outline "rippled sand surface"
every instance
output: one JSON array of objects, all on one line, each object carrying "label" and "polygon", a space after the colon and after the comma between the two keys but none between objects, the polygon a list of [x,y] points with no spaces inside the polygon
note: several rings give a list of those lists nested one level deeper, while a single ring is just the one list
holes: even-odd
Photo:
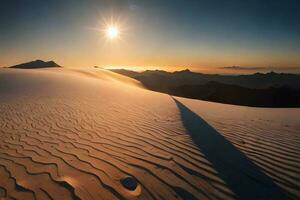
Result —
[{"label": "rippled sand surface", "polygon": [[138,82],[102,69],[39,69],[31,70],[9,69],[0,69],[0,197],[6,199],[191,199],[253,199],[256,194],[257,199],[300,199],[300,134],[300,109],[262,109],[233,106],[179,98],[146,90]]}]

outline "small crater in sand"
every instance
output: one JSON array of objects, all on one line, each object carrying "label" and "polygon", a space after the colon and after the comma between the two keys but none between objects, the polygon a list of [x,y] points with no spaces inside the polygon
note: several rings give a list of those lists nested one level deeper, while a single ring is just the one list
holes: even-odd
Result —
[{"label": "small crater in sand", "polygon": [[138,183],[136,179],[133,177],[127,176],[129,177],[126,177],[122,179],[120,180],[122,181],[120,181],[123,186],[127,189],[131,191],[137,190],[135,189],[138,187]]}]

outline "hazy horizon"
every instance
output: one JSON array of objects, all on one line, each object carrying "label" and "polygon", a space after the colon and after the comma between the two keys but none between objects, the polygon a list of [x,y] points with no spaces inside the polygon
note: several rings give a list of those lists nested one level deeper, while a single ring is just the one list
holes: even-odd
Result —
[{"label": "hazy horizon", "polygon": [[[173,72],[177,71],[188,70],[195,72],[209,74],[233,75],[253,74],[256,73],[268,73],[270,72],[283,73],[300,74],[300,67],[272,67],[274,66],[266,67],[251,67],[235,66],[213,67],[207,67],[201,66],[195,67],[185,66],[171,67],[163,66],[165,67],[153,66],[101,66],[97,65],[91,66],[84,65],[86,66],[76,66],[78,67],[70,66],[65,66],[60,64],[62,63],[58,63],[54,60],[46,60],[49,61],[53,61],[55,62],[62,67],[71,68],[86,68],[99,67],[105,69],[111,70],[112,69],[123,69],[127,70],[140,72],[148,70],[161,70],[169,72]],[[24,64],[22,63],[16,63],[10,66],[0,66],[0,68],[4,68],[14,66],[20,64]],[[23,63],[32,62],[28,60]],[[39,60],[41,59],[37,59],[35,60],[31,60],[34,61]]]}]

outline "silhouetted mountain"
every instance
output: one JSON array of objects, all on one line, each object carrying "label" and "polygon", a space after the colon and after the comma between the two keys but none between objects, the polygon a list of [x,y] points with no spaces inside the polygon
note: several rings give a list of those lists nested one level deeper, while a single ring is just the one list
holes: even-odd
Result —
[{"label": "silhouetted mountain", "polygon": [[272,66],[266,67],[260,67],[250,66],[246,67],[240,66],[227,66],[225,67],[220,67],[220,69],[228,70],[245,71],[269,71],[276,70],[280,71],[284,70],[299,71],[300,67],[284,67],[284,68]]},{"label": "silhouetted mountain", "polygon": [[280,74],[273,72],[264,74],[260,73],[256,73],[251,75],[240,75],[236,76],[228,75],[213,75],[197,73],[186,70],[174,72],[172,73],[159,70],[140,72],[136,72],[125,70],[113,70],[113,71],[136,79],[143,83],[145,87],[151,90],[167,93],[173,95],[185,97],[212,101],[231,104],[252,106],[261,107],[300,107],[300,75],[292,74]]},{"label": "silhouetted mountain", "polygon": [[49,61],[47,62],[40,60],[37,60],[33,61],[25,63],[20,64],[13,66],[9,67],[12,68],[28,69],[43,68],[60,67],[61,67],[61,66],[57,64],[53,61]]},{"label": "silhouetted mountain", "polygon": [[174,88],[170,88],[169,94],[190,98],[199,99],[217,102],[230,104],[250,106],[263,107],[300,107],[300,90],[295,89],[286,87],[272,87],[264,89],[258,89],[246,88],[234,85],[225,84],[216,82],[209,82],[203,85],[184,85]]},{"label": "silhouetted mountain", "polygon": [[285,86],[297,89],[300,89],[300,75],[294,74],[290,74],[270,72],[265,74],[261,73],[257,73],[250,75],[229,75],[207,74],[198,73],[187,70],[173,72],[169,72],[158,70],[149,70],[142,72],[136,72],[120,69],[122,70],[111,70],[113,71],[136,79],[146,84],[151,86],[156,87],[156,85],[160,87],[174,87],[182,85],[202,85],[207,83],[213,81],[226,84],[237,85],[242,87],[258,89],[268,88],[274,86],[278,87]]}]

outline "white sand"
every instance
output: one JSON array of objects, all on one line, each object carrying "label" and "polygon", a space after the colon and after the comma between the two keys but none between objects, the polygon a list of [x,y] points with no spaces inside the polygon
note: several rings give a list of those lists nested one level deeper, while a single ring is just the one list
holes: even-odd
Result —
[{"label": "white sand", "polygon": [[[145,89],[135,80],[101,69],[57,69],[28,70],[14,69],[0,69],[0,197],[23,199],[175,199],[227,199],[244,198],[255,191],[251,188],[240,188],[227,182],[226,174],[220,166],[211,159],[209,148],[202,151],[201,141],[197,143],[191,134],[201,126],[189,129],[190,122],[184,123],[183,117],[189,117],[193,112],[200,116],[234,145],[229,147],[234,151],[245,152],[237,155],[247,155],[251,160],[244,166],[249,168],[245,169],[247,176],[242,176],[241,181],[248,183],[261,167],[261,172],[255,181],[261,189],[256,190],[258,197],[274,197],[273,192],[280,197],[299,199],[300,178],[300,138],[299,109],[260,109],[226,105],[179,98],[175,98],[191,110],[183,115],[178,105],[169,95],[149,91]],[[138,181],[138,187],[133,191],[126,189],[119,181],[128,176],[133,177]],[[238,158],[225,158],[232,161],[228,164],[236,167]],[[236,175],[244,173],[242,168]],[[205,134],[206,129],[198,129]],[[197,116],[192,115],[197,123]],[[276,184],[269,184],[269,180]]]}]

